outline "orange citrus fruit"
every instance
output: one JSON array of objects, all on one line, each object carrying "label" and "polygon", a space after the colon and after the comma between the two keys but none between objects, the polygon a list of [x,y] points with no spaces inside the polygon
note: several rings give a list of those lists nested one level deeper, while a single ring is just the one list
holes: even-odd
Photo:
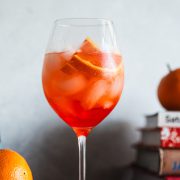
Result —
[{"label": "orange citrus fruit", "polygon": [[70,60],[68,59],[65,64],[61,69],[63,72],[68,74],[72,74],[77,72],[77,70],[83,73],[87,74],[91,76],[103,77],[104,76],[112,77],[117,74],[123,70],[122,59],[121,55],[116,53],[104,52],[100,51],[100,50],[91,39],[87,37],[83,42],[79,49],[73,54]]},{"label": "orange citrus fruit", "polygon": [[93,41],[88,37],[83,41],[83,42],[80,48],[77,52],[92,53],[99,51],[98,47],[97,47]]},{"label": "orange citrus fruit", "polygon": [[21,155],[14,151],[7,149],[1,149],[0,152],[0,180],[33,180],[32,174],[30,169],[26,161]]},{"label": "orange citrus fruit", "polygon": [[74,55],[71,61],[70,60],[70,64],[74,67],[75,67],[80,71],[84,72],[89,73],[92,75],[98,76],[109,75],[110,75],[118,73],[120,67],[119,65],[119,68],[109,68],[97,66],[92,63],[88,61],[83,59],[77,55]]},{"label": "orange citrus fruit", "polygon": [[79,70],[80,71],[88,73],[92,75],[98,76],[115,75],[122,69],[122,59],[120,55],[118,54],[108,52],[104,52],[100,51],[98,47],[95,44],[90,38],[86,38],[82,44],[79,50],[73,55],[71,60],[68,62],[72,65],[71,66]]}]

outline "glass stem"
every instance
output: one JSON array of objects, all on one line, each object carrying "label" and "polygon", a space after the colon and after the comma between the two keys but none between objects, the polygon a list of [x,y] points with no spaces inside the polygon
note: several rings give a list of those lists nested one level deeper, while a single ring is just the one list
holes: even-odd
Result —
[{"label": "glass stem", "polygon": [[86,137],[84,136],[80,136],[78,137],[79,153],[79,180],[85,180],[86,178]]}]

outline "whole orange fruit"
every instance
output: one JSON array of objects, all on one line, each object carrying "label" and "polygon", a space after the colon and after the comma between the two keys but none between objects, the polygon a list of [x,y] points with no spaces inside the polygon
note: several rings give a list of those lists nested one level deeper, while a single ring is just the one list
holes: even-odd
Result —
[{"label": "whole orange fruit", "polygon": [[180,111],[180,68],[177,69],[172,71],[170,68],[170,72],[164,77],[162,79],[160,82],[158,89],[158,97],[160,102],[165,109],[175,111]]},{"label": "whole orange fruit", "polygon": [[21,155],[14,151],[7,149],[1,149],[0,152],[0,180],[33,180],[32,174],[30,169],[26,161]]}]

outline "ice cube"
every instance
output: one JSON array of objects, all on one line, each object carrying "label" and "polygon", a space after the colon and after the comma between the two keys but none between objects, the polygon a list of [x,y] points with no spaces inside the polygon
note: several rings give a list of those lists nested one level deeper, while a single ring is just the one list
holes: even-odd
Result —
[{"label": "ice cube", "polygon": [[71,52],[59,52],[57,53],[50,53],[46,55],[47,62],[48,68],[52,69],[53,70],[60,70],[64,68],[66,65],[67,67],[68,61],[70,61],[73,55],[73,53]]},{"label": "ice cube", "polygon": [[111,108],[114,104],[119,96],[120,96],[122,89],[123,84],[122,77],[121,78],[118,74],[118,76],[113,79],[115,80],[111,80],[111,82],[108,81],[108,85],[107,87],[106,94],[98,101],[98,105],[99,107],[103,107],[105,109]]},{"label": "ice cube", "polygon": [[115,103],[111,100],[109,100],[105,101],[102,105],[102,107],[105,109],[107,109],[113,106],[114,104]]},{"label": "ice cube", "polygon": [[62,52],[62,57],[67,61],[71,60],[72,57],[75,52],[73,51],[66,51]]},{"label": "ice cube", "polygon": [[107,93],[108,85],[106,80],[99,80],[95,82],[88,88],[88,89],[86,93],[84,95],[82,99],[82,103],[81,104],[85,109],[89,110],[96,106],[97,103],[98,105],[98,101]]},{"label": "ice cube", "polygon": [[87,81],[85,77],[84,76],[80,74],[75,74],[77,75],[68,75],[70,76],[66,75],[64,77],[60,77],[59,81],[55,80],[53,83],[54,88],[56,88],[56,91],[60,92],[59,93],[59,94],[68,96],[73,95],[83,90],[86,86]]},{"label": "ice cube", "polygon": [[110,69],[115,70],[117,66],[116,63],[113,58],[111,54],[107,54],[107,57],[104,61],[103,67],[105,67]]},{"label": "ice cube", "polygon": [[46,54],[45,59],[44,68],[45,66],[48,70],[52,71],[55,71],[60,69],[65,65],[66,61],[65,57],[64,57],[63,53],[48,53],[50,54]]},{"label": "ice cube", "polygon": [[110,87],[109,85],[108,88],[104,96],[99,100],[97,106],[95,107],[100,107],[106,109],[107,109],[113,106],[114,104],[114,100],[113,99],[109,94],[109,90],[108,90]]},{"label": "ice cube", "polygon": [[114,79],[114,80],[111,85],[110,92],[109,91],[109,96],[113,98],[118,96],[118,94],[119,96],[121,92],[123,87],[123,77],[119,75]]},{"label": "ice cube", "polygon": [[77,73],[77,71],[71,64],[67,63],[62,67],[61,71],[67,74],[72,75],[72,74]]}]

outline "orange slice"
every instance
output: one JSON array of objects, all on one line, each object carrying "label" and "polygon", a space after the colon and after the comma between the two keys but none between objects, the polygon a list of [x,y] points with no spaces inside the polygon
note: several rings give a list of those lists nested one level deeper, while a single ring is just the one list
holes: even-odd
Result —
[{"label": "orange slice", "polygon": [[76,55],[74,55],[72,59],[71,59],[69,63],[74,67],[80,71],[83,72],[85,72],[92,75],[97,76],[110,76],[108,75],[112,76],[116,75],[120,70],[122,68],[122,64],[119,64],[119,66],[114,68],[110,68],[102,67],[92,64],[91,62],[81,58],[80,56]]},{"label": "orange slice", "polygon": [[97,76],[101,76],[99,77],[106,76],[113,76],[119,72],[122,68],[122,60],[121,55],[108,52],[104,52],[100,51],[100,50],[91,39],[87,37],[83,42],[79,50],[76,51],[72,57],[71,60],[68,61],[62,70],[70,73],[71,71],[74,72],[74,70],[77,70],[82,72],[86,74],[86,75]]},{"label": "orange slice", "polygon": [[[92,54],[94,54],[96,52],[100,51],[99,50],[98,48],[92,40],[88,37],[83,41],[83,42],[79,49],[80,50],[77,50],[74,54],[74,55],[76,54],[77,54],[81,57],[86,59],[87,60],[89,59],[90,62],[94,61],[99,58],[95,57],[93,59]],[[73,67],[68,61],[73,57],[73,54],[69,53],[71,54],[69,54],[64,52],[63,53],[59,53],[60,58],[65,61],[64,66],[60,69],[65,73],[70,74],[74,74],[77,70],[77,68]],[[85,54],[85,58],[84,56]]]},{"label": "orange slice", "polygon": [[88,37],[83,41],[83,42],[81,46],[80,45],[80,49],[75,53],[76,56],[77,54],[80,58],[85,59],[85,60],[90,62],[95,65],[100,66],[101,66],[101,61],[99,60],[103,59],[103,55],[99,49],[92,40]]},{"label": "orange slice", "polygon": [[77,51],[80,52],[87,53],[91,53],[99,51],[99,49],[92,40],[88,37],[83,41],[83,42],[79,50]]}]

